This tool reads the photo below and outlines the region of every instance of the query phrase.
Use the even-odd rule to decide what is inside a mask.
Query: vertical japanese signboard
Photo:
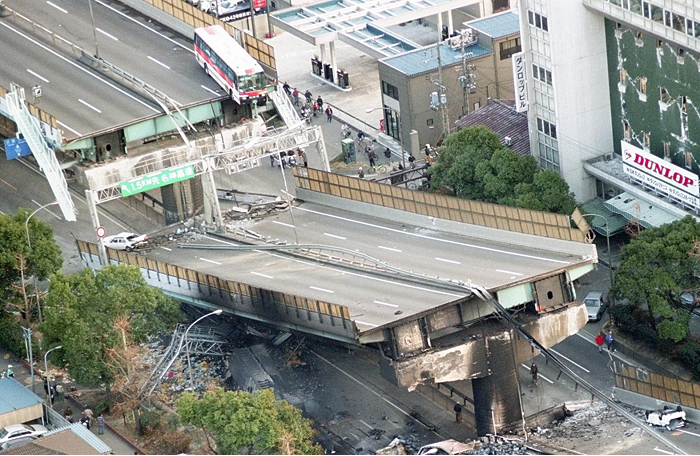
[[[526,65],[523,53],[519,52],[512,55],[512,59],[513,77],[515,90],[516,112],[523,112],[528,110],[528,96],[526,82]]]

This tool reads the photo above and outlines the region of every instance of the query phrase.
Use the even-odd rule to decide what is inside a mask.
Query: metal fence
[[[297,187],[308,190],[353,200],[442,219],[516,232],[578,242],[588,242],[582,230],[571,228],[569,216],[468,200],[369,181],[309,168],[296,168],[294,172]]]
[[[643,369],[620,363],[614,363],[614,378],[616,387],[622,389],[654,398],[663,401],[697,409],[700,409],[700,384],[667,376]]]
[[[243,32],[243,30],[230,23],[224,22],[206,13],[183,0],[143,0],[147,3],[196,28],[216,24],[223,26],[246,50],[251,56],[262,64],[270,68],[276,72],[276,62],[273,48],[267,44],[260,40]]]

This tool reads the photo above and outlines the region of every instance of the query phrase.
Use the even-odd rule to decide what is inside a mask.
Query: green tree
[[[45,321],[41,328],[47,345],[63,344],[62,355],[70,374],[78,382],[87,385],[113,382],[115,372],[108,355],[116,347],[123,345],[123,335],[115,323],[124,319],[129,321],[129,340],[136,344],[144,342],[148,336],[170,331],[181,318],[178,303],[165,295],[161,290],[148,286],[142,276],[137,266],[110,265],[98,272],[86,269],[81,272],[67,276],[60,272],[52,277],[49,294],[45,307]]]
[[[557,213],[565,214],[569,215],[573,212],[577,204],[573,193],[570,192],[569,185],[555,172],[551,170],[542,170],[534,174],[534,175],[531,183],[523,182],[515,186],[514,199],[514,205],[522,208]]]
[[[271,390],[266,390],[253,394],[243,391],[228,391],[219,388],[205,393],[201,399],[190,393],[185,393],[175,402],[175,407],[183,422],[201,428],[208,437],[213,434],[220,454],[321,454],[321,448],[312,442],[316,433],[312,426],[311,421],[303,418],[300,411],[286,402],[276,400]]]
[[[617,301],[625,301],[634,306],[644,306],[648,311],[650,324],[662,339],[678,342],[684,339],[688,333],[690,313],[680,305],[680,293],[697,287],[698,258],[692,255],[695,240],[700,239],[700,224],[693,218],[689,216],[681,220],[655,228],[642,231],[639,236],[624,248],[621,263],[616,272],[614,285],[610,291]]]
[[[482,200],[484,196],[483,185],[476,172],[477,164],[490,160],[495,151],[502,148],[499,137],[485,126],[481,125],[466,128],[450,135],[446,138],[444,147],[441,149],[438,163],[429,170],[431,177],[431,187],[436,189],[449,188],[457,196],[468,199]]]
[[[475,172],[475,178],[483,183],[484,201],[508,205],[513,205],[513,189],[520,183],[532,183],[533,177],[537,172],[537,162],[530,156],[519,156],[509,148],[500,148],[495,150],[490,159],[477,164]]]

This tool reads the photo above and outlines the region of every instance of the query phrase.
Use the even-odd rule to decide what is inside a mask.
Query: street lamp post
[[[582,217],[591,216],[595,217],[599,217],[603,219],[605,223],[606,233],[606,238],[607,244],[609,269],[610,283],[611,288],[614,284],[614,280],[612,260],[610,245],[610,238],[609,225],[606,217],[598,214],[582,214]]]
[[[47,395],[49,406],[49,408],[52,408],[52,400],[51,395],[49,375],[48,362],[47,358],[49,353],[52,351],[62,348],[62,344],[47,351],[44,356],[45,371],[47,386]]]
[[[215,315],[221,315],[223,311],[222,309],[218,309],[214,311],[202,316],[196,320],[191,324],[189,326],[185,332],[184,338],[186,346],[186,352],[188,367],[188,369],[192,390],[194,393],[194,384],[192,371],[190,358],[188,338],[188,334],[189,330],[199,322],[204,319],[210,316]]]
[[[381,108],[370,108],[365,110],[366,113],[370,113],[376,109],[381,109],[384,111],[389,111],[396,114],[398,133],[398,140],[399,142],[402,161],[402,166],[404,170],[406,170],[406,166],[404,148],[402,142],[401,116],[400,112],[392,108],[386,106]]]
[[[52,202],[41,206],[30,214],[25,221],[25,230],[29,249],[31,252],[31,241],[29,233],[28,226],[29,221],[36,213],[45,208],[51,206],[60,204],[57,200]],[[34,275],[34,283],[35,291],[37,302],[39,322],[43,321],[42,320],[42,316],[40,304],[40,297],[37,286],[37,282],[36,275]]]
[[[35,393],[34,367],[33,361],[32,340],[32,332],[31,328],[27,327],[22,327],[23,331],[23,336],[22,336],[25,341],[27,348],[28,357],[28,361],[30,366],[31,380],[32,388],[32,392]]]
[[[98,41],[97,38],[95,23],[93,12],[92,4],[92,0],[88,0],[89,5],[89,9],[91,17],[93,32],[95,44],[95,58],[99,59]]]

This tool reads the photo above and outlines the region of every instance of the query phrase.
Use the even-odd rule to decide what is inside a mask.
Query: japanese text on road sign
[[[193,164],[181,167],[168,169],[140,177],[136,179],[120,183],[121,192],[123,197],[130,196],[135,194],[192,178],[195,176]]]

